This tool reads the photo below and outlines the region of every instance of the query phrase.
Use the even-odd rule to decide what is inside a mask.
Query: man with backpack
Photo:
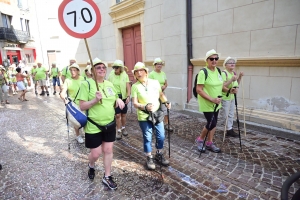
[[[60,72],[54,61],[52,64],[51,72],[50,73],[50,77],[52,77],[53,87],[53,91],[54,89],[53,95],[57,94],[56,93],[56,84],[60,89],[60,93],[62,90],[62,88],[60,84]]]

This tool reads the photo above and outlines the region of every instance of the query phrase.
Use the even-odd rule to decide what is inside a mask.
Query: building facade
[[[30,7],[31,1],[29,0],[0,0],[0,13],[1,17],[0,22],[0,63],[4,66],[8,67],[12,63],[18,64],[22,60],[26,64],[34,63],[36,59],[36,47],[34,39],[34,34],[36,27],[34,21],[32,21],[33,17],[32,7]]]
[[[166,93],[174,108],[179,110],[188,109],[198,111],[197,100],[192,95],[192,86],[194,77],[205,64],[203,59],[207,50],[214,49],[222,54],[218,65],[222,68],[223,60],[228,56],[237,57],[237,72],[243,71],[245,75],[238,96],[238,105],[241,113],[245,112],[246,120],[254,122],[263,123],[296,131],[300,131],[300,96],[298,87],[300,82],[300,0],[294,0],[196,0],[94,0],[101,12],[101,26],[98,32],[88,40],[90,50],[93,57],[98,57],[110,65],[116,59],[124,60],[129,72],[130,79],[134,81],[131,70],[137,61],[142,61],[152,70],[153,60],[158,56],[166,62],[163,71],[167,73],[168,85]],[[40,32],[43,49],[40,53],[44,58],[49,57],[49,52],[55,53],[61,65],[67,64],[69,58],[74,57],[84,66],[89,57],[83,40],[70,37],[58,26],[57,9],[61,1],[54,0],[45,7],[41,2],[36,1],[37,11],[40,22]]]

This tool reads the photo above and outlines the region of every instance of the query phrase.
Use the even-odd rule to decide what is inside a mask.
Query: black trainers
[[[89,179],[93,180],[95,176],[95,169],[90,167],[89,168],[88,175]]]
[[[152,155],[151,156],[147,156],[146,165],[149,171],[150,170],[155,170],[155,166]]]
[[[49,96],[49,91],[46,92],[47,96]]]
[[[43,90],[40,95],[40,96],[44,96],[45,94],[45,92]]]
[[[161,153],[156,153],[155,158],[156,161],[160,163],[164,166],[168,166],[169,165],[169,161],[163,157],[165,156]]]
[[[112,175],[107,177],[106,178],[104,174],[102,181],[108,188],[113,189],[117,189],[117,184],[114,180],[113,176]]]
[[[235,133],[233,129],[229,129],[231,130],[227,130],[226,136],[231,137],[238,137],[240,136],[236,133]]]
[[[56,93],[56,91],[54,91],[53,94],[54,96]]]

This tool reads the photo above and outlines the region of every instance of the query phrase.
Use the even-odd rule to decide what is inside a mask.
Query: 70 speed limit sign
[[[70,35],[77,38],[88,38],[92,36],[99,30],[101,23],[101,15],[98,7],[93,0],[64,0],[60,5],[58,11],[58,18],[61,25],[64,30]]]

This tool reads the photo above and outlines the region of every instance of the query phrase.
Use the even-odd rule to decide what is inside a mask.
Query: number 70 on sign
[[[58,11],[58,15],[59,21],[63,29],[70,35],[77,38],[88,38],[95,34],[99,30],[101,23],[101,15],[98,7],[93,0],[64,0],[60,5]]]

